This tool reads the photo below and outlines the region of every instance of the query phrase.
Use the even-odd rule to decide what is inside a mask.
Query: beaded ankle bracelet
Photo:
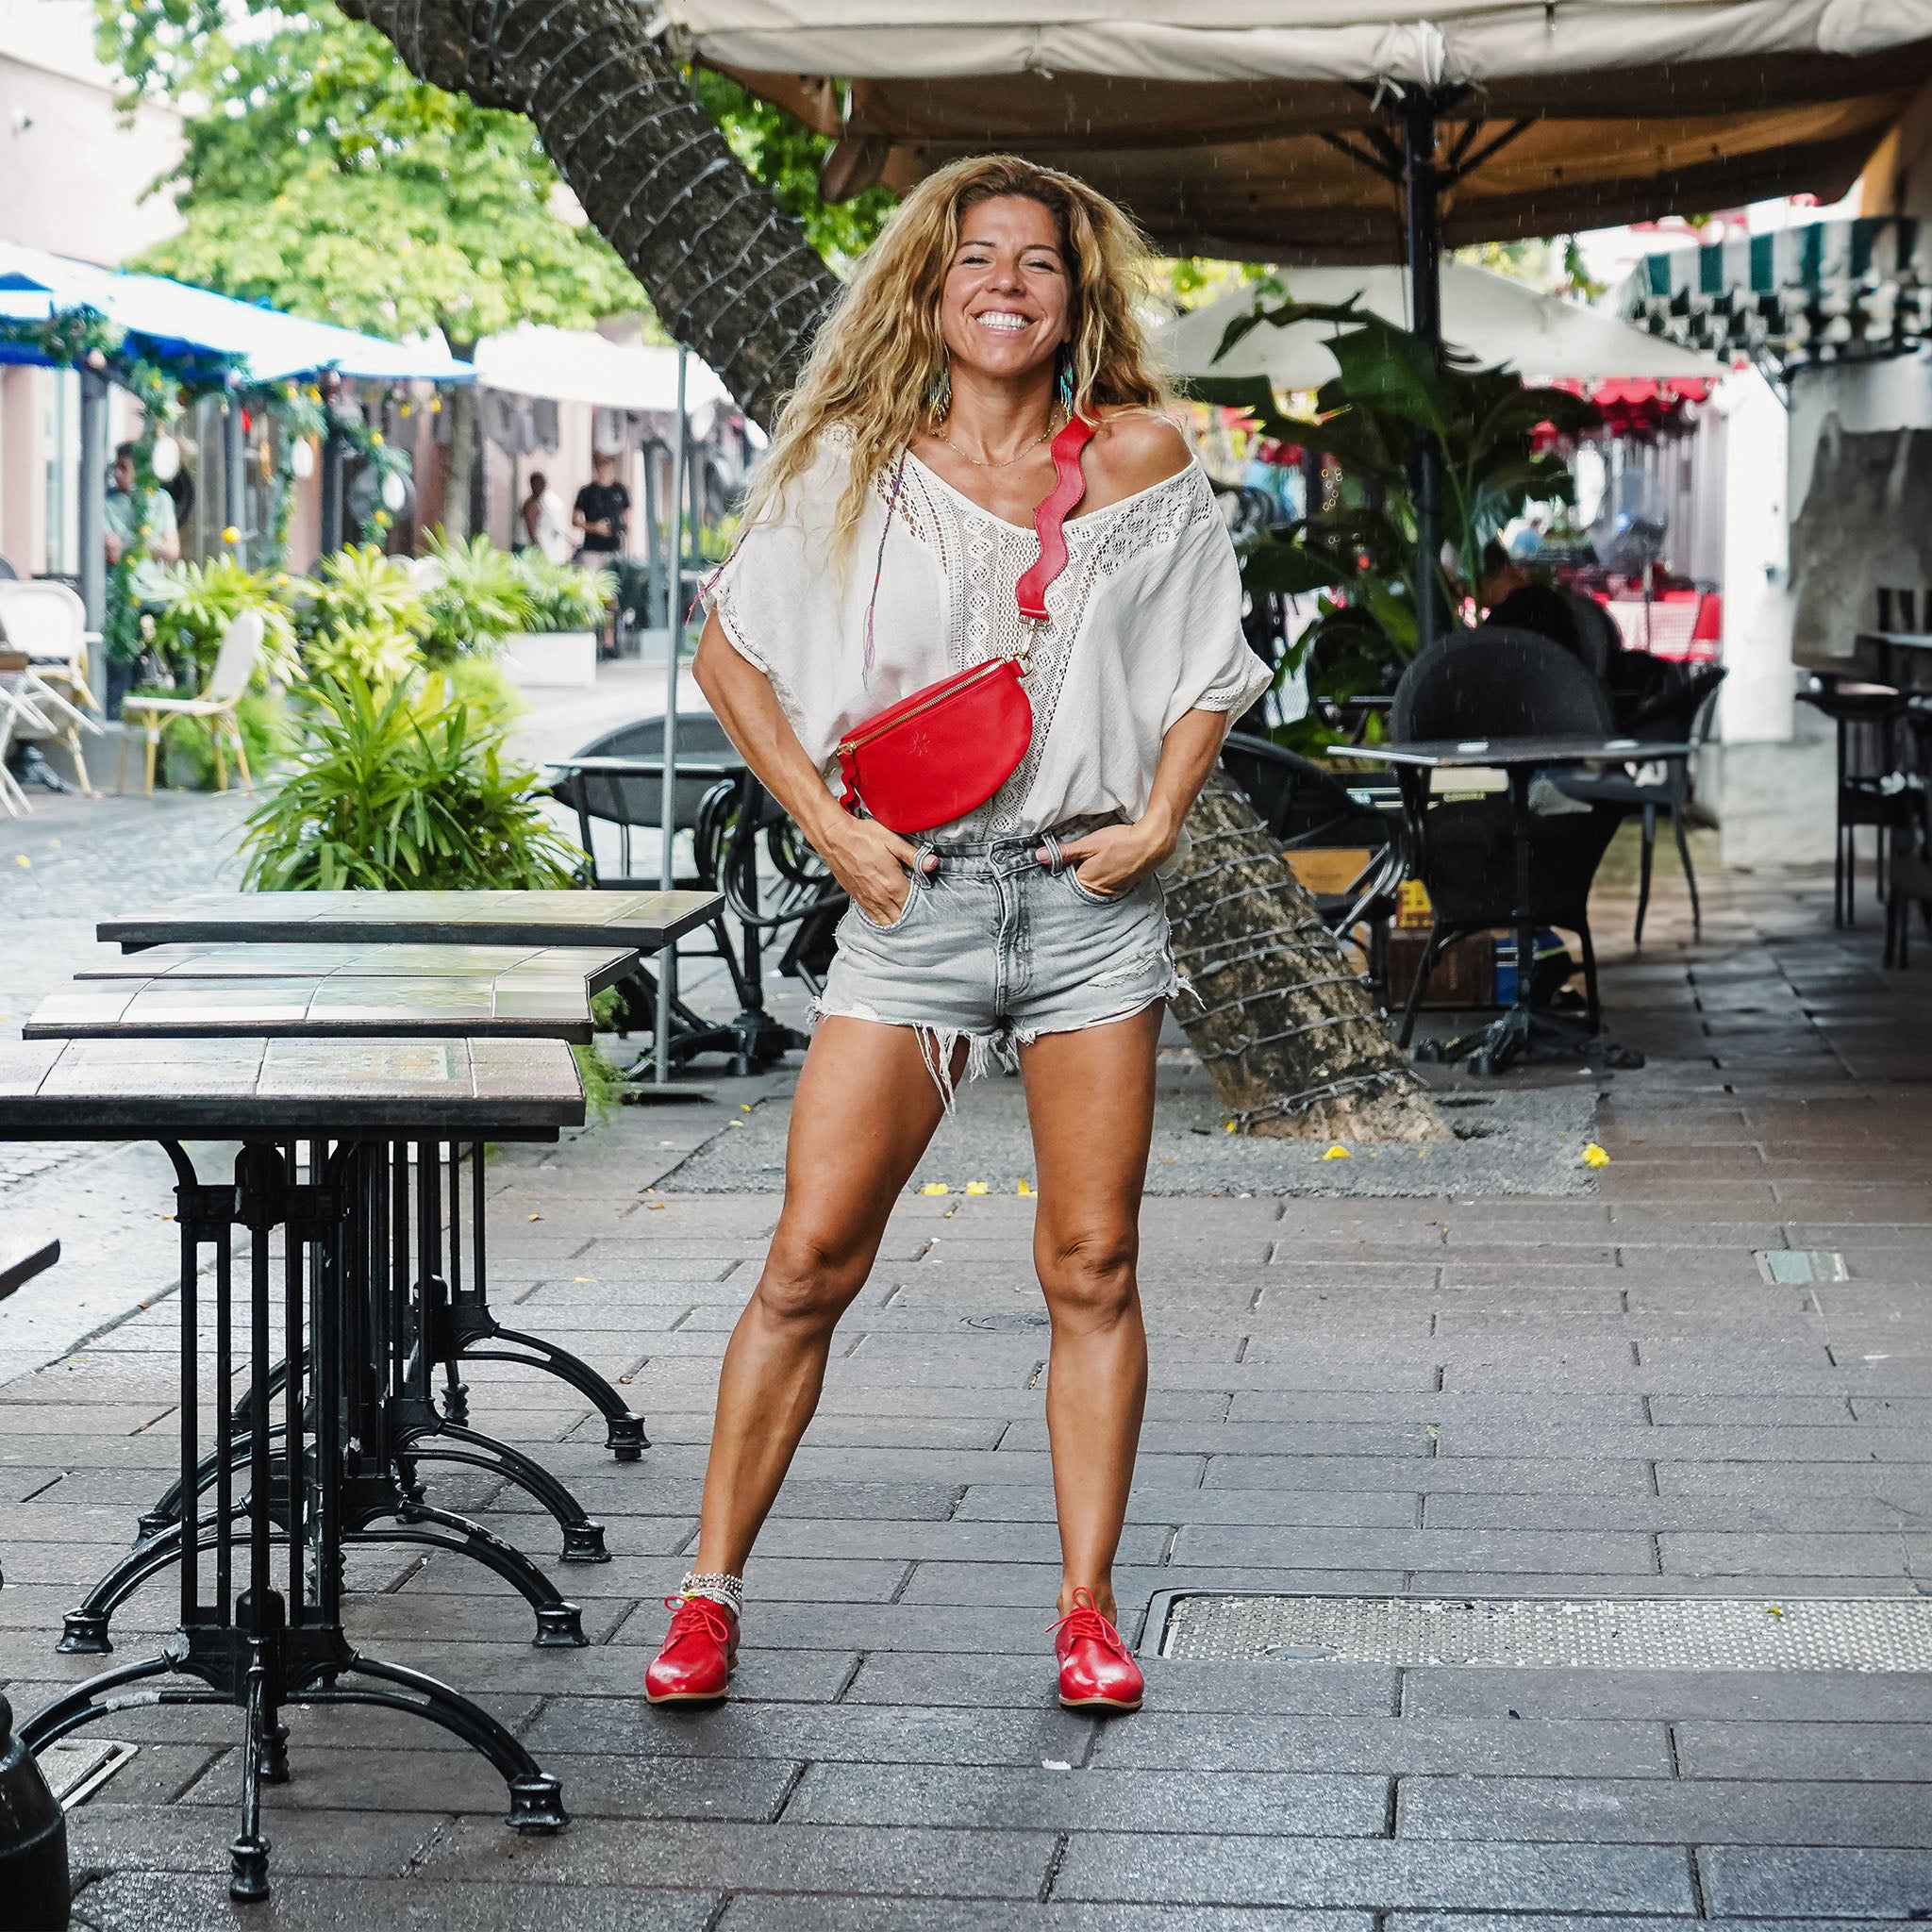
[[[705,1597],[730,1608],[735,1615],[741,1615],[743,1586],[741,1577],[724,1574],[700,1574],[692,1572],[686,1574],[678,1588],[679,1595]]]

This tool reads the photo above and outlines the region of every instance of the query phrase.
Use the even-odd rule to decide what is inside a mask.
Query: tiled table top
[[[507,946],[622,945],[637,951],[654,951],[708,918],[721,903],[720,895],[692,892],[542,891],[301,892],[219,893],[190,896],[169,906],[98,922],[97,936],[130,950],[163,943],[231,940],[276,942],[325,940],[419,944],[458,943]]]
[[[46,998],[23,1028],[26,1039],[176,1036],[205,1039],[253,1034],[351,1037],[360,1035],[541,1037],[588,1043],[593,1032],[589,1001],[594,988],[621,975],[636,954],[597,949],[550,949],[499,970],[450,965],[453,956],[488,954],[491,948],[407,948],[420,964],[442,958],[445,970],[404,974],[330,969],[325,961],[303,962],[302,954],[319,952],[379,958],[381,948],[262,946],[241,948],[158,948],[220,965],[224,952],[243,951],[268,955],[282,971],[192,975],[185,963],[173,961],[161,974],[136,972],[77,980]],[[144,968],[151,955],[142,952],[128,964]],[[511,949],[497,949],[497,958],[516,959]]]
[[[557,946],[309,941],[272,943],[227,941],[145,946],[137,961],[81,967],[75,977],[83,980],[129,977],[210,979],[304,977],[439,978],[454,974],[557,975],[581,981],[592,994],[622,977],[635,959],[637,948],[591,945]]]
[[[500,1139],[545,1139],[585,1118],[582,1091],[568,1044],[550,1039],[270,1039],[258,1035],[230,1039],[135,1039],[0,1041],[0,1140],[48,1136],[103,1139],[425,1132]]]

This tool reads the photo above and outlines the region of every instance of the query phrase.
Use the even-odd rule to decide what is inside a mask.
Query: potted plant
[[[616,595],[616,580],[610,572],[585,570],[571,564],[554,564],[532,549],[514,558],[525,588],[528,608],[525,630],[504,640],[505,664],[512,678],[523,686],[591,687],[595,681],[598,638]]]

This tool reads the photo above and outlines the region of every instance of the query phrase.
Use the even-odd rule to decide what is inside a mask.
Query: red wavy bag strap
[[[1050,449],[1057,474],[1056,484],[1037,508],[1034,525],[1040,541],[1040,558],[1020,578],[1015,590],[1022,616],[1041,624],[1049,620],[1044,593],[1064,569],[1068,559],[1063,525],[1066,516],[1078,505],[1086,491],[1080,455],[1094,433],[1092,425],[1074,415],[1053,440]]]

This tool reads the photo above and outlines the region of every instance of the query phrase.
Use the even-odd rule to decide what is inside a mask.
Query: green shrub
[[[423,638],[424,655],[432,665],[444,666],[465,655],[494,652],[504,638],[528,628],[533,601],[530,584],[518,560],[493,545],[487,536],[477,534],[466,542],[449,538],[439,527],[426,541],[424,554],[441,566],[442,581],[423,595],[429,625]]]
[[[352,671],[314,681],[303,720],[306,737],[282,785],[250,815],[242,841],[248,855],[245,885],[258,890],[400,890],[540,889],[571,886],[585,856],[543,814],[536,772],[504,758],[505,721],[454,701],[441,675],[380,689]]]
[[[597,630],[603,625],[617,596],[617,579],[611,571],[587,571],[574,564],[555,564],[532,548],[519,554],[514,562],[526,586],[528,608],[526,627],[531,633],[543,634]]]
[[[528,709],[522,692],[497,658],[471,655],[456,657],[440,671],[449,688],[450,702],[466,704],[478,716],[504,724],[511,724]]]
[[[294,623],[270,572],[250,572],[225,554],[203,562],[184,562],[160,573],[159,610],[154,614],[154,642],[168,666],[195,692],[207,682],[229,624],[245,610],[258,610],[264,621],[263,645],[252,678],[257,689],[266,689],[271,682],[292,683],[303,675]]]
[[[388,557],[374,544],[346,547],[323,559],[313,575],[295,587],[299,597],[298,620],[305,661],[312,674],[341,681],[353,677],[379,687],[400,682],[423,662],[421,641],[430,629],[430,620],[408,561]]]

